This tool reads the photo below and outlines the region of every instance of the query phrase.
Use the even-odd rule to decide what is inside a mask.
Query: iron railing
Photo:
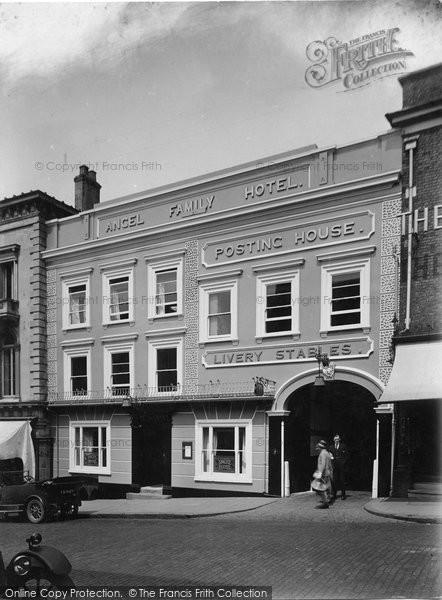
[[[275,382],[265,380],[262,388],[258,390],[256,382],[252,381],[240,382],[222,382],[218,381],[195,385],[187,387],[178,385],[159,388],[139,385],[134,388],[125,388],[115,389],[109,388],[98,390],[87,390],[75,392],[48,392],[48,404],[53,405],[104,404],[122,404],[127,407],[134,404],[149,402],[166,402],[189,401],[203,399],[249,398],[254,397],[273,398],[275,393]]]

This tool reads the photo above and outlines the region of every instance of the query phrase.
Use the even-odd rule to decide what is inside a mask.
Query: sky
[[[102,202],[247,162],[265,163],[266,157],[312,144],[321,147],[344,144],[375,136],[390,129],[384,114],[400,109],[403,99],[398,76],[442,61],[441,27],[442,3],[438,0],[385,0],[260,2],[0,3],[0,199],[39,189],[67,203],[74,204],[74,178],[81,163],[97,171]],[[321,42],[349,44],[358,37],[395,28],[395,47],[408,52],[400,56],[383,58],[377,65],[396,62],[399,66],[382,76],[369,78],[364,85],[344,84],[344,77],[314,88],[305,72],[315,64],[306,54],[324,47]],[[362,71],[351,70],[347,74],[359,76]]]

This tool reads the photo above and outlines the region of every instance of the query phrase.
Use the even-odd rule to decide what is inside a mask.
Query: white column
[[[281,419],[281,497],[284,497],[285,489],[285,464],[284,466],[285,461],[284,448],[285,443],[284,440],[285,430],[284,423],[284,419]]]
[[[379,426],[379,418],[376,421],[376,456],[373,462],[373,468],[372,491],[372,498],[378,498],[378,487],[379,465],[379,433],[380,435]]]

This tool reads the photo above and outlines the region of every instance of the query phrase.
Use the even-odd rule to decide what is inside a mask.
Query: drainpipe
[[[407,275],[406,298],[405,330],[409,330],[411,321],[410,310],[411,312],[411,279],[412,257],[413,225],[413,199],[416,195],[416,189],[413,185],[413,151],[417,145],[417,138],[412,141],[410,141],[405,144],[405,150],[409,152],[409,180],[408,187],[405,191],[406,197],[409,201],[408,206],[408,215],[407,260]]]
[[[395,403],[393,403],[392,421],[391,428],[392,426],[391,433],[391,461],[390,484],[390,492],[389,494],[391,498],[393,494],[393,484],[394,468],[395,456],[396,422],[396,412]]]

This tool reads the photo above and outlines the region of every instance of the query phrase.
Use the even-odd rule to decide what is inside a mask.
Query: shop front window
[[[196,476],[205,479],[229,481],[242,480],[249,477],[251,464],[250,441],[251,429],[250,425],[206,425],[199,423],[198,427],[201,444],[200,459],[200,469]]]
[[[76,472],[98,472],[107,473],[110,469],[110,456],[109,424],[79,423],[71,423],[71,449],[72,447],[70,466],[70,470]]]

